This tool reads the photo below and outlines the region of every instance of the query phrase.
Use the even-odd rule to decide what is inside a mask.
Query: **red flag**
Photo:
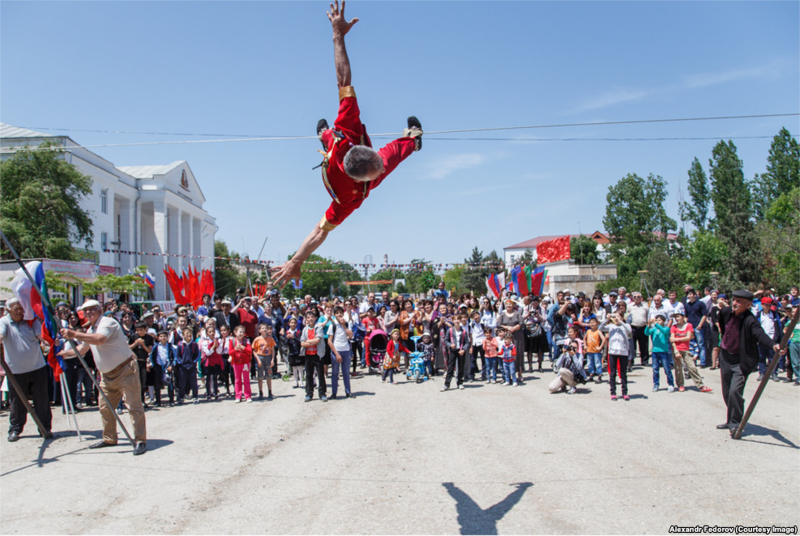
[[[519,296],[524,296],[529,295],[530,291],[528,287],[528,281],[526,271],[524,266],[517,274],[517,279],[519,291]]]
[[[541,264],[570,259],[570,236],[567,235],[562,237],[548,241],[542,242],[537,245],[537,263]]]

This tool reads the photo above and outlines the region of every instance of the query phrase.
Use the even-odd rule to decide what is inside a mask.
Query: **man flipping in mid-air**
[[[342,0],[341,11],[336,0],[327,14],[332,24],[336,72],[339,90],[339,112],[333,129],[328,128],[328,122],[323,119],[318,122],[317,132],[325,150],[322,166],[322,177],[326,188],[333,199],[323,218],[306,238],[295,255],[283,265],[273,268],[275,284],[284,284],[300,277],[302,264],[325,240],[328,233],[344,221],[397,166],[414,151],[420,150],[422,133],[420,121],[414,116],[408,117],[408,128],[404,129],[403,136],[391,142],[378,151],[373,150],[365,128],[360,119],[360,112],[351,82],[350,65],[345,46],[344,37],[359,19],[355,18],[348,23],[344,16],[345,2]]]

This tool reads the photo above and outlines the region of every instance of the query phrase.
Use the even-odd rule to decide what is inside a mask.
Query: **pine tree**
[[[680,202],[680,210],[681,220],[690,222],[699,231],[705,230],[708,218],[709,198],[709,193],[708,180],[699,160],[695,157],[688,172],[689,178],[687,187],[691,202]]]
[[[767,212],[777,198],[800,186],[800,146],[787,129],[783,128],[773,139],[769,153],[766,172],[755,176],[753,183],[753,204],[756,220],[761,222],[765,217]]]

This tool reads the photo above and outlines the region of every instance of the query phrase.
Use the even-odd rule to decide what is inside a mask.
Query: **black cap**
[[[733,298],[738,298],[745,299],[751,301],[754,299],[754,294],[749,291],[745,290],[737,290],[732,293]]]

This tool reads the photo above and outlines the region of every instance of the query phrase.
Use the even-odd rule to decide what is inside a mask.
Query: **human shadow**
[[[758,425],[747,423],[741,437],[741,440],[749,442],[759,443],[776,446],[785,447],[796,449],[800,449],[800,447],[789,439],[783,436],[779,431],[770,429]],[[760,441],[753,439],[744,439],[749,436],[770,436],[783,444],[777,444],[765,441]]]
[[[528,482],[511,484],[517,488],[500,502],[486,509],[481,509],[471,497],[452,483],[442,483],[450,495],[456,502],[457,517],[460,527],[460,534],[469,535],[481,534],[492,535],[497,535],[497,522],[518,503],[527,489],[534,484]]]

